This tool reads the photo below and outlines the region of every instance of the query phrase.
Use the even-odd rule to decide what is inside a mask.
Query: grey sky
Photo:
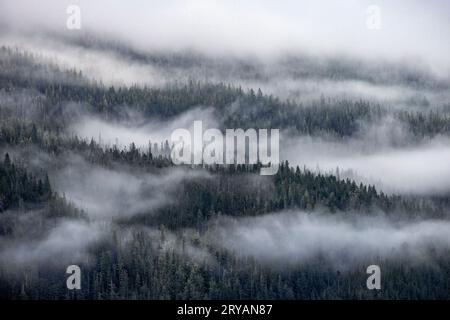
[[[265,1],[207,0],[132,1],[102,0],[97,1],[75,0],[40,0],[38,6],[35,1],[23,0],[10,1],[0,0],[0,19],[15,30],[38,30],[40,26],[63,32],[72,32],[66,29],[66,8],[68,4],[79,4],[82,15],[82,27],[84,31],[94,30],[125,41],[142,50],[167,49],[173,50],[194,49],[209,53],[270,56],[286,53],[305,52],[316,54],[348,54],[377,59],[423,60],[445,76],[449,71],[450,42],[448,36],[450,29],[450,3],[442,0],[421,1],[415,0],[395,0],[391,1],[373,0],[317,1],[307,0]],[[366,27],[368,5],[378,5],[381,10],[381,29],[374,31]]]

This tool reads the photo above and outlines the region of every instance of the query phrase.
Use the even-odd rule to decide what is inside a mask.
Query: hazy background
[[[419,59],[432,66],[434,70],[448,74],[450,46],[447,38],[450,25],[448,15],[450,4],[444,0],[421,1],[417,0],[375,1],[356,0],[334,1],[329,0],[319,1],[306,0],[298,1],[257,1],[253,0],[243,1],[230,0],[226,1],[188,0],[150,1],[138,0],[126,2],[116,0],[108,1],[40,1],[38,6],[34,1],[19,0],[19,1],[1,1],[0,20],[12,31],[26,31],[34,33],[41,28],[59,32],[66,32],[66,9],[69,4],[80,5],[82,18],[82,31],[90,32],[94,31],[130,44],[139,50],[182,50],[191,49],[221,55],[233,54],[242,55],[270,56],[299,51],[304,51],[315,54],[349,54],[371,58],[402,59]],[[370,30],[366,27],[368,5],[377,5],[381,10],[381,29],[376,31]]]

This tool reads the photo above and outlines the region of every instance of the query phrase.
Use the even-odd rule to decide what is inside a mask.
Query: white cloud
[[[239,256],[252,256],[262,262],[284,266],[291,264],[306,263],[319,257],[337,266],[346,267],[350,266],[354,263],[369,261],[375,262],[385,258],[414,258],[416,262],[428,260],[427,252],[431,248],[443,253],[450,249],[450,223],[446,221],[428,220],[422,221],[400,222],[395,223],[382,217],[364,217],[359,214],[343,216],[339,215],[327,215],[316,212],[311,213],[299,212],[279,212],[258,217],[238,218],[240,219],[224,218],[218,222],[209,235],[214,242],[219,246],[232,251]]]
[[[135,1],[126,3],[122,1],[88,1],[80,0],[74,2],[81,7],[83,30],[94,31],[130,42],[136,47],[146,50],[176,50],[193,49],[221,55],[234,54],[244,54],[269,56],[287,52],[304,51],[316,54],[331,54],[342,53],[375,58],[423,59],[437,70],[448,76],[450,45],[447,40],[450,24],[446,13],[449,8],[448,4],[437,0],[424,2],[400,0],[396,1],[362,1],[350,0],[337,2],[329,0],[319,2],[310,0],[296,1],[235,1],[207,0]],[[40,26],[65,33],[66,7],[74,1],[58,1],[44,0],[37,6],[26,0],[2,3],[2,20],[14,30],[31,30],[35,33]],[[382,9],[382,28],[378,32],[366,29],[367,7],[376,3]]]

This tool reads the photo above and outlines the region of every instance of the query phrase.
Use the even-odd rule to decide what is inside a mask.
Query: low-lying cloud
[[[247,256],[253,257],[264,263],[283,266],[306,263],[314,259],[320,258],[332,263],[337,266],[348,267],[355,263],[371,261],[375,264],[382,259],[412,258],[417,262],[426,262],[431,249],[437,250],[439,254],[450,250],[450,222],[433,220],[402,222],[394,223],[383,217],[363,217],[359,215],[327,215],[316,212],[311,213],[299,212],[280,212],[257,217],[251,217],[235,219],[231,218],[223,218],[211,231],[209,235],[217,245],[233,252],[240,257]]]
[[[212,108],[208,108],[196,107],[168,120],[150,119],[135,114],[128,121],[107,121],[91,115],[82,117],[73,123],[68,129],[68,133],[77,135],[83,138],[92,139],[104,145],[113,145],[118,144],[118,147],[127,147],[133,142],[138,147],[147,150],[149,146],[149,142],[156,143],[165,142],[166,140],[170,141],[171,134],[175,130],[181,128],[192,130],[194,122],[198,120],[202,121],[205,127],[216,128],[220,125],[216,117]]]
[[[90,164],[75,156],[64,167],[52,173],[51,181],[58,192],[64,195],[78,207],[84,210],[89,217],[96,219],[104,219],[111,220],[117,218],[128,218],[140,214],[154,214],[156,210],[164,206],[175,202],[177,197],[176,192],[178,186],[183,181],[195,178],[208,176],[206,172],[176,168],[164,170],[154,174],[137,171],[133,173],[125,168],[108,169]]]
[[[191,49],[223,56],[231,54],[239,55],[272,56],[289,52],[307,51],[317,55],[341,53],[363,56],[405,59],[409,57],[419,57],[435,67],[448,73],[449,67],[448,53],[450,49],[446,36],[450,28],[446,14],[450,7],[443,1],[380,1],[376,4],[381,10],[381,30],[372,30],[367,27],[368,14],[367,10],[372,1],[358,1],[354,0],[338,3],[329,0],[318,3],[310,0],[277,2],[273,1],[233,1],[181,0],[164,2],[150,1],[135,3],[125,3],[117,1],[93,1],[77,0],[76,4],[81,8],[83,29],[122,40],[141,50],[163,50],[178,51]],[[2,2],[0,11],[3,27],[13,31],[23,31],[50,30],[63,33],[71,32],[66,27],[67,14],[66,9],[74,1],[41,1],[37,7],[28,0],[11,2]]]
[[[85,261],[89,258],[89,250],[90,246],[102,240],[111,230],[106,225],[82,220],[66,219],[61,221],[44,235],[38,238],[28,235],[15,239],[11,239],[0,237],[0,255],[2,262],[2,266],[17,267],[26,267],[33,264],[39,264],[54,265],[74,262]]]
[[[318,137],[305,136],[291,139],[284,150],[283,157],[293,165],[305,166],[313,170],[318,169],[323,172],[334,172],[338,167],[341,172],[353,172],[357,178],[366,183],[374,184],[385,192],[422,194],[444,194],[450,192],[450,167],[446,164],[450,163],[450,140],[446,138],[436,138],[426,142],[398,147],[382,145],[377,147],[377,140],[335,141]]]

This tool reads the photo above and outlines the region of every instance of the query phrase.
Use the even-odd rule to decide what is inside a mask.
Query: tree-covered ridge
[[[282,162],[276,176],[264,178],[259,176],[260,165],[196,166],[185,166],[192,170],[204,169],[214,175],[212,179],[199,178],[186,181],[179,186],[180,195],[177,202],[159,210],[157,214],[146,212],[132,219],[132,223],[163,224],[175,229],[186,226],[197,226],[220,214],[235,216],[252,216],[280,210],[296,208],[310,210],[324,208],[332,212],[344,212],[349,210],[369,212],[402,213],[407,216],[418,215],[426,215],[430,217],[446,216],[447,200],[438,198],[388,196],[376,190],[374,186],[367,186],[348,179],[339,178],[338,173],[322,174],[303,168],[293,167],[286,162]],[[126,148],[120,149],[116,146],[105,147],[92,140],[43,135],[32,125],[24,127],[19,124],[18,129],[11,131],[18,144],[23,146],[32,145],[38,146],[41,150],[61,158],[69,152],[77,154],[91,164],[113,169],[119,166],[125,166],[137,171],[157,173],[163,168],[175,168],[166,149],[161,155],[161,150],[139,149],[133,144]],[[19,138],[13,132],[19,132],[25,135]],[[5,145],[13,143],[9,138]]]
[[[194,225],[218,213],[229,215],[255,215],[290,208],[296,208],[312,210],[318,207],[324,207],[331,211],[361,210],[406,211],[418,213],[427,211],[429,216],[438,216],[443,214],[443,207],[439,205],[435,207],[429,203],[412,199],[403,199],[397,196],[387,196],[376,191],[375,187],[358,184],[348,179],[340,179],[336,175],[315,173],[305,168],[293,167],[283,161],[277,174],[263,181],[269,185],[271,191],[264,190],[268,187],[259,180],[242,179],[248,177],[258,177],[260,165],[201,166],[213,174],[215,179],[206,179],[190,180],[184,183],[182,195],[177,203],[164,209],[157,221],[176,227],[182,226],[186,223]],[[175,168],[166,149],[161,155],[161,150],[139,149],[132,143],[128,148],[120,149],[116,146],[104,147],[93,141],[78,138],[46,137],[38,133],[33,125],[12,131],[24,133],[26,137],[20,138],[21,144],[38,146],[44,151],[60,157],[70,152],[74,152],[90,163],[104,167],[113,168],[122,165],[148,172],[158,172],[160,168]],[[250,181],[248,188],[242,188],[243,181]],[[189,166],[197,170],[200,166]],[[152,224],[156,218],[151,216]],[[12,143],[9,138],[6,143]]]
[[[272,177],[258,177],[259,166],[212,166],[207,168],[213,175],[211,179],[202,178],[185,181],[180,187],[178,201],[161,209],[155,214],[145,214],[126,220],[126,224],[163,225],[172,229],[176,229],[188,226],[196,227],[200,229],[209,221],[221,215],[237,217],[254,216],[286,210],[304,210],[313,214],[322,211],[338,214],[353,212],[360,216],[375,215],[383,213],[394,218],[404,217],[414,219],[419,217],[436,218],[448,217],[449,209],[446,199],[422,197],[404,197],[396,195],[387,195],[376,190],[374,186],[358,184],[348,179],[339,179],[335,175],[315,173],[307,169],[293,168],[286,162],[281,165],[277,174]]]
[[[59,223],[68,219],[81,219],[86,220],[86,215],[72,203],[64,197],[53,191],[48,175],[45,172],[41,173],[42,178],[38,178],[23,167],[23,166],[12,161],[8,153],[6,153],[2,162],[0,162],[0,251],[10,241],[19,241],[22,239],[41,239],[46,237],[48,232]]]
[[[11,161],[9,154],[5,154],[4,161],[0,163],[0,213],[5,210],[11,207],[17,206],[24,202],[32,203],[36,203],[48,201],[52,196],[52,191],[47,174],[43,179],[39,179],[30,174],[24,169],[15,165]]]
[[[60,43],[87,50],[94,50],[107,55],[112,53],[127,61],[140,63],[165,70],[189,70],[192,74],[201,73],[206,70],[230,78],[262,80],[267,80],[281,73],[287,77],[294,78],[315,79],[355,80],[376,84],[387,84],[398,85],[405,84],[410,87],[426,89],[443,89],[448,88],[448,82],[442,79],[436,79],[425,66],[420,64],[413,66],[404,63],[384,61],[380,64],[372,64],[365,60],[342,55],[338,57],[321,57],[304,53],[288,54],[273,61],[274,65],[268,68],[263,61],[256,59],[247,59],[243,57],[229,56],[214,57],[193,49],[186,52],[182,51],[146,52],[131,47],[120,41],[105,38],[104,35],[80,34],[64,35],[52,33],[46,36]]]
[[[85,79],[78,71],[61,71],[57,66],[38,64],[32,55],[1,47],[1,59],[5,68],[0,69],[0,89],[9,92],[26,88],[36,90],[40,95],[34,101],[39,111],[39,121],[47,127],[61,131],[69,120],[63,105],[69,102],[80,103],[88,111],[108,119],[119,119],[124,116],[123,107],[129,107],[147,117],[159,119],[168,119],[199,106],[214,108],[215,113],[224,128],[270,128],[291,129],[300,134],[324,134],[340,137],[347,137],[356,134],[361,123],[375,121],[391,113],[413,133],[419,138],[430,137],[440,134],[448,134],[450,129],[450,116],[447,112],[435,112],[435,107],[442,111],[445,106],[434,106],[430,110],[418,111],[390,111],[384,106],[368,101],[324,98],[308,103],[301,103],[281,100],[276,97],[251,89],[247,90],[229,84],[217,83],[203,83],[195,81],[170,85],[160,88],[154,88],[143,86],[119,87],[110,87]],[[54,73],[55,77],[26,76],[25,68],[37,69],[39,72]]]

